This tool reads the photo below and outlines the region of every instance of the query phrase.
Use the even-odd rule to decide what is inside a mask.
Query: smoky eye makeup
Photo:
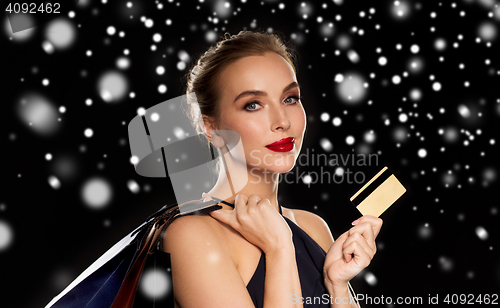
[[[262,104],[257,100],[253,100],[247,103],[243,106],[243,110],[250,112],[253,112],[258,110],[261,108],[253,107],[249,109],[248,107],[251,106],[256,106]],[[294,94],[291,94],[287,96],[283,101],[285,101],[289,99],[293,99],[296,100],[292,103],[286,103],[286,105],[293,105],[297,103],[302,100],[303,96]]]

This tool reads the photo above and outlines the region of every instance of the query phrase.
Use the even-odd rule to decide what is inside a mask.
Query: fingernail
[[[356,220],[351,223],[352,225],[356,225],[359,221],[359,219]]]

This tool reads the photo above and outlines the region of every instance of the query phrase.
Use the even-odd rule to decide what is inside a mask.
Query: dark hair
[[[202,133],[200,122],[206,115],[205,119],[216,126],[220,121],[220,110],[218,102],[220,98],[220,92],[221,87],[219,83],[220,75],[221,71],[226,67],[239,59],[249,56],[262,55],[266,52],[275,52],[284,58],[292,67],[296,74],[296,50],[284,41],[284,35],[281,33],[273,33],[249,31],[241,31],[236,35],[231,35],[227,32],[220,36],[221,40],[204,52],[193,67],[189,71],[185,77],[187,77],[187,86],[186,90],[187,98],[187,110],[185,110],[195,127],[198,134]],[[198,104],[201,115],[197,113],[198,108],[193,108],[193,104]],[[196,96],[188,95],[193,92]]]

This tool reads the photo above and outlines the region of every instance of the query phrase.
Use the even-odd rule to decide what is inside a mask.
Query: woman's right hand
[[[251,195],[248,197],[242,194],[237,194],[235,200],[235,206],[233,210],[224,210],[222,209],[210,212],[212,217],[230,226],[237,231],[251,243],[259,247],[265,253],[277,251],[288,247],[293,246],[292,233],[288,225],[284,219],[279,213],[271,204],[269,199],[262,199],[256,195]]]

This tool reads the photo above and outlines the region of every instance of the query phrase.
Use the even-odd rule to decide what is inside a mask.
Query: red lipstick
[[[295,138],[291,137],[287,137],[289,138],[284,138],[270,144],[266,145],[266,148],[276,152],[286,152],[290,151],[294,148],[294,144]]]

